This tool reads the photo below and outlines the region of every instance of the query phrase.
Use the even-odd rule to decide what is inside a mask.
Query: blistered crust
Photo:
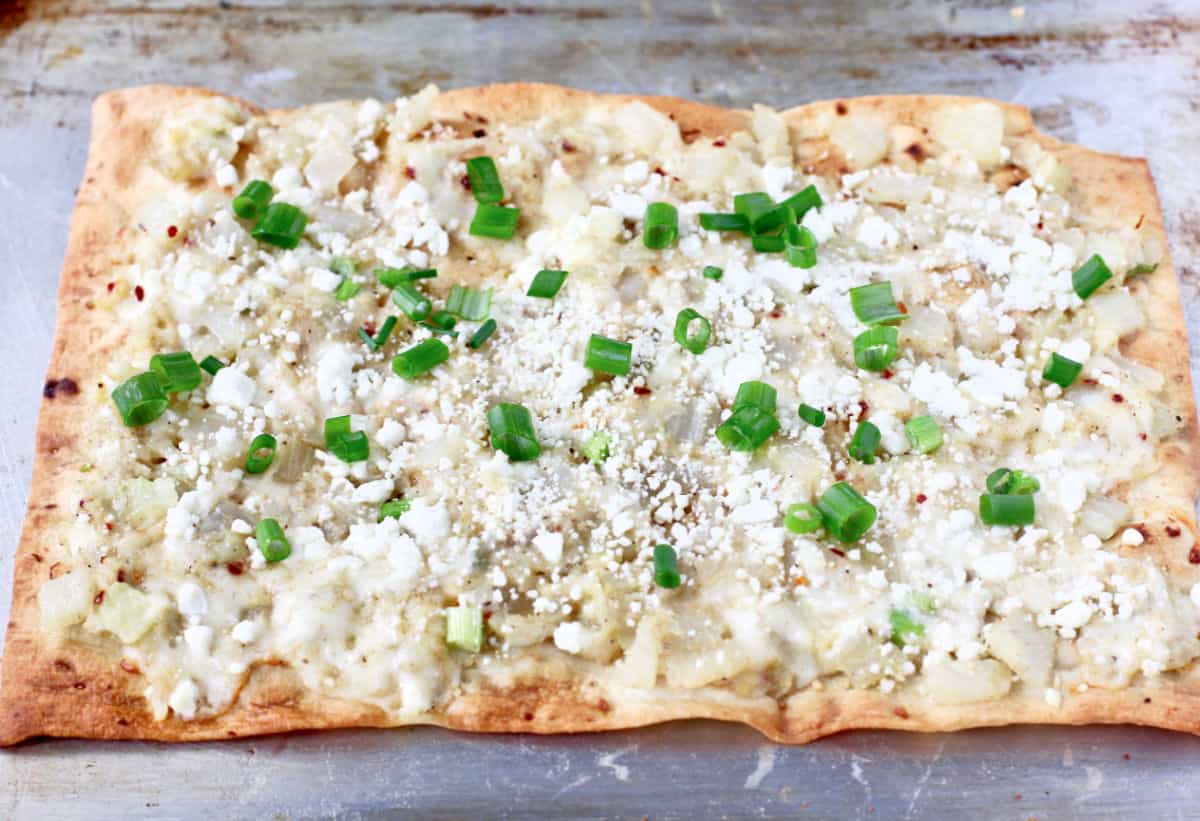
[[[890,695],[872,691],[811,688],[782,700],[738,697],[725,690],[626,692],[603,687],[581,664],[573,674],[508,676],[503,682],[472,673],[445,709],[400,720],[373,706],[313,694],[285,665],[258,665],[248,675],[230,709],[215,717],[191,721],[153,719],[139,675],[122,671],[116,654],[91,645],[59,643],[39,629],[36,589],[54,570],[38,552],[43,536],[71,517],[70,501],[78,496],[78,466],[89,445],[78,438],[91,392],[109,390],[103,383],[103,364],[119,349],[128,329],[109,327],[91,306],[106,288],[105,268],[123,253],[137,206],[174,186],[151,166],[155,128],[168,112],[211,91],[156,86],[106,93],[95,102],[89,159],[76,204],[59,291],[57,331],[47,381],[71,380],[80,390],[57,390],[41,404],[29,507],[16,557],[13,600],[0,685],[0,744],[8,745],[36,735],[176,741],[215,739],[304,729],[425,723],[478,732],[576,732],[625,728],[684,718],[706,718],[747,723],[777,742],[799,743],[851,728],[887,728],[930,731],[1015,723],[1133,723],[1200,732],[1200,675],[1196,665],[1121,689],[1065,693],[1060,707],[1050,707],[1038,693],[1016,692],[996,701],[940,706],[907,690]],[[1004,112],[1005,135],[1029,137],[1068,166],[1074,179],[1072,205],[1108,226],[1139,225],[1159,239],[1165,253],[1156,273],[1130,286],[1153,323],[1122,343],[1124,354],[1165,374],[1170,403],[1181,420],[1180,433],[1160,444],[1158,472],[1138,488],[1140,509],[1148,511],[1145,545],[1130,550],[1147,552],[1181,585],[1200,580],[1199,568],[1188,559],[1198,533],[1193,509],[1200,475],[1196,421],[1184,318],[1153,182],[1145,161],[1097,153],[1038,134],[1026,108],[995,102]],[[675,119],[685,141],[718,137],[751,127],[750,113],[720,109],[674,98],[599,95],[552,86],[517,84],[451,91],[435,98],[433,116],[442,122],[523,122],[550,115],[561,121],[637,99]],[[814,173],[847,171],[854,159],[842,155],[828,138],[840,118],[875,117],[884,126],[904,126],[905,143],[886,148],[916,158],[933,148],[929,125],[938,110],[981,101],[964,97],[894,96],[818,102],[784,112],[793,143],[809,154]],[[249,103],[228,98],[249,114],[262,113]],[[560,662],[540,669],[565,670]]]

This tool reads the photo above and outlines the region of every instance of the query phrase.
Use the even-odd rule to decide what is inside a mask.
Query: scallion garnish
[[[334,292],[335,301],[348,301],[360,292],[361,286],[348,277],[345,277],[339,284]]]
[[[922,454],[932,453],[942,446],[944,440],[942,432],[936,421],[928,415],[911,418],[904,426],[906,436],[913,449]]]
[[[1074,290],[1081,299],[1086,299],[1112,277],[1112,273],[1104,261],[1098,254],[1094,254],[1081,266],[1072,273],[1072,282]]]
[[[881,439],[881,433],[878,427],[869,421],[864,421],[859,423],[848,448],[849,456],[867,465],[874,464]]]
[[[855,362],[861,368],[868,371],[882,371],[895,360],[898,354],[898,330],[892,326],[877,326],[869,329],[856,337],[853,344]]]
[[[1035,503],[1033,494],[1013,494],[987,493],[980,496],[979,510],[982,522],[987,525],[1020,526],[1033,524],[1035,516]]]
[[[493,291],[491,287],[484,289],[477,289],[457,284],[452,287],[446,302],[446,311],[469,321],[481,321],[487,318],[491,308]]]
[[[264,180],[251,180],[232,201],[232,208],[235,214],[240,218],[248,220],[256,220],[265,212],[274,194],[272,186]]]
[[[716,428],[715,435],[719,442],[730,450],[748,452],[756,449],[767,441],[779,428],[780,424],[774,413],[768,412],[753,404],[746,404],[734,409],[729,417]]]
[[[266,471],[273,462],[277,447],[277,439],[271,434],[259,434],[251,442],[245,460],[245,469],[248,474],[260,474]]]
[[[427,339],[393,358],[392,363],[392,369],[395,374],[405,379],[412,380],[430,371],[439,364],[448,360],[449,356],[449,349],[444,342],[436,339]]]
[[[785,514],[784,525],[790,531],[797,534],[805,534],[813,532],[823,526],[823,521],[820,512],[815,505],[808,503],[797,503],[789,506]]]
[[[691,353],[699,355],[705,351],[711,338],[712,329],[709,321],[692,308],[686,308],[677,315],[674,327],[674,338],[676,342]],[[695,333],[689,333],[689,329],[693,322],[697,324]]]
[[[1006,467],[1001,467],[990,473],[986,479],[986,486],[989,493],[999,494],[1025,495],[1037,492],[1040,488],[1040,483],[1035,477],[1021,470],[1012,470]]]
[[[445,332],[453,330],[457,323],[456,317],[448,311],[443,310],[433,311],[424,323],[429,328]]]
[[[924,625],[916,620],[906,611],[899,609],[895,609],[890,612],[889,620],[892,630],[890,639],[896,646],[900,647],[924,635],[925,629]]]
[[[745,215],[737,213],[700,213],[699,218],[699,224],[702,229],[718,231],[738,231],[746,233],[750,232],[750,221]]]
[[[330,271],[344,277],[352,276],[356,271],[356,265],[352,260],[344,256],[336,256],[331,259],[329,266]]]
[[[251,232],[253,238],[284,249],[292,249],[297,247],[307,224],[307,216],[297,207],[288,203],[276,202],[268,206],[265,213]]]
[[[492,158],[488,156],[482,156],[469,159],[466,163],[467,174],[472,194],[477,202],[481,204],[492,204],[501,202],[504,197],[504,190],[499,177],[498,171]]]
[[[682,580],[678,571],[676,550],[670,545],[666,544],[660,544],[655,546],[653,553],[654,575],[655,585],[667,589],[678,588]]]
[[[153,355],[150,360],[150,369],[159,379],[166,393],[192,391],[200,385],[202,379],[201,370],[189,351]]]
[[[794,267],[810,268],[816,265],[816,251],[817,241],[811,230],[804,226],[792,223],[786,226],[783,234],[785,259]]]
[[[590,462],[595,464],[599,464],[606,460],[609,456],[609,449],[611,442],[611,436],[607,433],[603,431],[597,431],[590,436],[584,443],[582,447],[583,452]]]
[[[748,221],[747,228],[752,227],[756,220],[776,207],[774,200],[766,192],[752,192],[734,196],[734,209],[737,214],[742,216]]]
[[[267,562],[273,563],[281,561],[289,557],[291,552],[291,546],[277,520],[270,518],[264,518],[257,524],[255,531],[255,537],[259,550]]]
[[[199,367],[211,375],[215,375],[220,369],[227,366],[223,362],[214,356],[208,355],[199,363]]]
[[[408,500],[400,499],[394,499],[385,502],[381,505],[378,514],[378,521],[381,522],[386,518],[399,518],[411,509],[411,504]]]
[[[432,310],[432,301],[418,290],[411,282],[403,282],[394,287],[392,293],[392,300],[403,313],[416,323],[428,318]]]
[[[457,606],[446,609],[446,642],[449,646],[472,653],[479,653],[483,648],[484,625],[481,608],[472,606]]]
[[[369,455],[369,443],[365,433],[361,431],[351,431],[351,417],[346,415],[326,419],[324,425],[325,442],[327,450],[343,461],[349,463],[366,460]]]
[[[751,237],[751,243],[754,250],[759,252],[768,253],[776,253],[784,251],[786,246],[786,242],[783,234],[776,236],[755,235]]]
[[[775,414],[777,407],[777,393],[774,387],[761,381],[751,380],[740,384],[733,403],[733,409],[748,405],[753,406],[766,413]]]
[[[568,275],[568,271],[560,270],[540,270],[535,276],[527,292],[527,296],[546,299],[552,299],[560,290]]]
[[[810,425],[820,428],[824,426],[826,419],[826,415],[824,411],[804,403],[799,406],[798,413],[799,417]]]
[[[374,273],[378,282],[385,287],[392,288],[403,283],[412,281],[408,276],[409,268],[396,268],[386,267],[376,269]]]
[[[1126,277],[1130,277],[1149,274],[1153,273],[1158,268],[1158,263],[1140,263],[1131,267],[1127,272]]]
[[[618,375],[625,375],[630,371],[632,356],[632,344],[609,338],[596,334],[592,334],[587,344],[584,361],[585,367],[595,371]]]
[[[478,349],[483,346],[497,329],[497,322],[493,319],[488,319],[473,333],[467,343],[468,347],[472,349]]]
[[[518,462],[535,460],[540,454],[540,446],[533,425],[531,414],[523,405],[509,403],[500,403],[488,410],[487,417],[492,446],[506,454],[511,461]]]
[[[886,325],[894,325],[906,319],[907,315],[899,309],[894,297],[891,281],[885,281],[861,286],[850,289],[849,294],[852,308],[857,318],[867,326]]]
[[[705,278],[716,281],[720,280],[723,276],[723,268],[716,266],[705,266],[702,271],[702,276]]]
[[[794,214],[785,206],[775,206],[761,214],[751,221],[751,233],[758,235],[773,235],[783,230],[785,226],[794,223]]]
[[[111,394],[125,425],[132,427],[145,425],[157,419],[165,410],[168,404],[168,398],[157,375],[151,372],[146,372],[132,377],[119,385]]]
[[[1048,381],[1057,384],[1065,389],[1071,385],[1081,372],[1082,364],[1053,352],[1043,371],[1043,378]]]
[[[822,204],[822,200],[815,186],[811,184],[799,192],[784,200],[781,204],[792,211],[797,222],[801,220],[807,211],[813,208],[819,208]]]
[[[877,513],[876,508],[847,483],[839,482],[830,487],[819,499],[816,505],[822,516],[826,529],[842,542],[849,543],[859,540],[876,521]]]
[[[377,351],[385,345],[398,321],[396,316],[388,316],[377,333],[373,338],[363,327],[358,329],[359,335],[373,352]]]
[[[645,213],[643,233],[643,243],[647,249],[663,249],[674,243],[678,235],[678,216],[676,208],[672,205],[662,202],[655,202],[648,205]]]
[[[472,235],[504,240],[510,239],[514,236],[520,217],[520,209],[513,207],[504,207],[492,204],[478,204],[468,232]]]

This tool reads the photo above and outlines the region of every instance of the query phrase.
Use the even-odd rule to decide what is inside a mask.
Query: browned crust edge
[[[81,646],[56,647],[39,632],[35,591],[47,572],[38,555],[38,543],[69,499],[75,431],[87,410],[82,395],[60,395],[41,404],[29,505],[14,565],[14,589],[0,692],[0,746],[39,736],[177,741],[215,739],[306,729],[399,724],[376,707],[319,696],[305,689],[285,666],[256,666],[230,709],[216,717],[190,722],[152,719],[138,679],[117,669],[110,656]],[[530,680],[506,687],[470,686],[442,711],[410,723],[429,723],[468,731],[556,733],[616,729],[687,718],[706,718],[747,723],[777,742],[798,743],[856,727],[933,731],[1016,723],[1135,723],[1200,733],[1200,675],[1194,663],[1186,672],[1140,682],[1126,689],[1069,694],[1060,708],[1050,708],[1039,694],[1017,694],[996,702],[953,706],[930,705],[911,695],[886,696],[874,691],[804,691],[779,704],[769,699],[741,699],[719,690],[637,696],[604,691],[592,681]],[[146,163],[154,127],[171,108],[214,92],[164,85],[109,92],[95,100],[89,155],[72,222],[58,295],[58,323],[47,380],[98,374],[123,337],[122,329],[102,326],[101,315],[88,307],[105,290],[105,264],[118,255],[139,199],[167,185]],[[1160,451],[1159,498],[1168,520],[1185,528],[1182,537],[1150,539],[1146,548],[1170,573],[1197,575],[1184,558],[1198,531],[1192,506],[1200,479],[1198,432],[1179,286],[1168,257],[1157,272],[1142,282],[1141,303],[1154,307],[1152,325],[1126,344],[1126,354],[1167,374],[1169,399],[1185,420],[1183,431]],[[749,126],[748,114],[668,97],[602,95],[539,84],[511,84],[451,91],[436,98],[435,117],[452,120],[468,113],[514,123],[552,113],[559,117],[598,104],[614,105],[636,98],[674,118],[687,138],[722,136]],[[1162,215],[1146,161],[1102,154],[1037,134],[1027,109],[998,102],[1007,111],[1009,133],[1033,136],[1072,168],[1081,205],[1120,220],[1144,218],[1166,246]],[[795,140],[846,110],[876,110],[917,126],[938,106],[976,101],[976,97],[884,96],[822,101],[785,112]],[[251,103],[227,98],[251,113],[260,113]]]

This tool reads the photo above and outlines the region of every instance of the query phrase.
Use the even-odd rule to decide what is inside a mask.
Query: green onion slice
[[[199,386],[202,379],[201,370],[190,352],[175,352],[164,354],[156,354],[150,358],[150,370],[159,378],[164,390],[168,393],[191,391]]]
[[[900,647],[924,635],[925,629],[924,625],[913,618],[911,614],[903,610],[895,609],[891,611],[889,619],[892,631],[890,639],[894,644]]]
[[[372,351],[377,351],[385,345],[398,321],[396,316],[389,316],[384,321],[381,327],[375,337],[371,337],[364,328],[358,328],[359,335]]]
[[[820,428],[824,426],[826,419],[826,415],[824,411],[804,403],[799,406],[798,413],[799,417],[810,425]]]
[[[749,233],[750,229],[750,221],[745,215],[737,213],[702,213],[698,216],[701,229],[719,231],[737,231]]]
[[[609,338],[596,334],[592,334],[587,344],[584,361],[585,367],[595,371],[618,375],[625,375],[630,371],[632,358],[632,344]]]
[[[527,296],[546,299],[552,299],[560,290],[568,275],[568,271],[560,270],[540,270],[535,276],[527,292]]]
[[[298,245],[308,221],[306,215],[296,206],[281,202],[275,202],[270,205],[251,233],[253,238],[284,249],[293,249]]]
[[[733,409],[748,405],[753,406],[766,413],[775,414],[777,407],[777,392],[771,385],[757,380],[751,380],[740,384],[733,403]]]
[[[751,233],[758,235],[773,235],[783,230],[786,226],[795,222],[795,217],[791,210],[785,206],[780,205],[767,210],[751,221]]]
[[[504,452],[513,462],[532,461],[540,455],[541,449],[533,425],[531,414],[523,405],[510,403],[501,403],[492,407],[486,414],[493,448]]]
[[[808,503],[796,503],[788,507],[784,519],[784,525],[790,531],[797,534],[807,534],[819,529],[824,525],[820,512],[815,505]]]
[[[361,289],[360,285],[347,277],[342,280],[334,291],[335,300],[343,302],[351,299],[359,293]]]
[[[481,609],[473,606],[458,606],[446,608],[446,642],[449,646],[472,653],[477,653],[482,650],[484,633],[484,623]]]
[[[427,318],[432,311],[432,301],[423,294],[411,283],[402,283],[394,287],[392,294],[392,300],[403,313],[415,322],[419,322]]]
[[[678,214],[675,206],[662,202],[656,202],[648,205],[645,213],[643,235],[643,243],[647,249],[662,249],[671,245],[676,241],[678,234]]]
[[[424,324],[428,327],[442,331],[451,331],[457,325],[457,318],[451,313],[444,310],[433,311],[427,319]]]
[[[806,212],[814,208],[818,208],[823,204],[819,193],[814,185],[810,185],[799,192],[784,200],[780,205],[788,207],[794,214],[794,218],[797,222],[801,220]]]
[[[702,271],[702,276],[705,278],[716,281],[720,280],[723,276],[723,268],[716,266],[705,266]]]
[[[474,332],[466,344],[472,349],[478,349],[483,346],[497,329],[497,322],[493,319],[488,319]]]
[[[686,308],[677,315],[674,327],[674,337],[676,342],[691,353],[699,355],[705,351],[711,338],[712,331],[710,322],[692,308]],[[698,323],[695,333],[689,333],[689,329],[693,322]]]
[[[854,356],[856,364],[864,370],[877,372],[886,369],[898,356],[898,330],[891,326],[875,326],[858,335],[854,340]]]
[[[844,543],[854,542],[861,538],[877,519],[877,509],[846,482],[839,482],[830,487],[819,499],[816,505],[822,516],[826,529]]]
[[[331,259],[329,266],[329,270],[343,277],[349,277],[356,273],[356,265],[352,260],[344,256],[336,256]]]
[[[610,453],[609,449],[611,442],[611,437],[607,432],[601,431],[597,431],[590,436],[583,444],[582,449],[585,456],[591,462],[595,464],[601,463],[609,457]]]
[[[816,251],[817,241],[811,230],[804,226],[795,224],[788,224],[785,229],[783,237],[785,245],[784,250],[785,256],[790,265],[801,268],[810,268],[816,265]]]
[[[1040,490],[1040,483],[1035,477],[1021,470],[1012,470],[1006,467],[1001,467],[990,473],[986,480],[986,486],[989,493],[998,494],[1031,494]]]
[[[257,524],[255,531],[255,538],[259,549],[266,561],[273,563],[281,561],[289,557],[291,552],[291,546],[277,520],[270,518],[264,518]]]
[[[905,434],[911,446],[919,453],[926,454],[934,452],[941,447],[944,441],[942,432],[936,421],[928,415],[911,418],[905,425]]]
[[[766,192],[752,192],[734,196],[734,209],[736,213],[747,219],[749,226],[753,226],[754,222],[762,216],[776,207],[774,200]]]
[[[408,276],[409,268],[396,268],[386,267],[376,269],[374,273],[378,282],[385,287],[392,288],[403,283],[412,281]]]
[[[220,369],[227,366],[223,362],[214,356],[208,355],[199,363],[199,367],[211,375],[215,375]]]
[[[272,186],[264,180],[253,180],[248,182],[241,192],[233,199],[232,208],[235,214],[240,218],[248,220],[256,220],[265,212],[274,194]]]
[[[751,244],[754,250],[763,253],[774,253],[783,252],[786,246],[786,242],[783,235],[773,236],[754,235],[751,239]]]
[[[868,465],[874,464],[881,439],[881,433],[878,427],[869,421],[862,421],[858,426],[853,436],[848,449],[849,455],[856,460]]]
[[[245,469],[248,474],[256,475],[265,472],[273,462],[277,447],[277,439],[271,434],[259,434],[251,442],[245,460]]]
[[[439,364],[448,360],[449,356],[449,349],[443,341],[436,339],[427,339],[393,358],[392,363],[393,373],[405,379],[412,380],[430,371]]]
[[[157,375],[151,372],[147,372],[131,377],[112,391],[112,398],[117,407],[125,425],[132,427],[145,425],[157,419],[165,410],[168,404],[168,398]]]
[[[894,325],[906,319],[907,315],[900,310],[894,298],[892,284],[887,281],[851,288],[849,292],[852,309],[859,320],[868,326],[883,325]]]
[[[377,521],[381,522],[387,518],[399,518],[411,509],[411,504],[408,500],[402,499],[393,499],[383,503],[380,507]]]
[[[1079,297],[1085,300],[1113,276],[1111,271],[1099,255],[1095,254],[1090,258],[1079,268],[1073,272],[1072,277],[1073,288]]]
[[[1082,364],[1053,352],[1043,371],[1043,378],[1048,381],[1059,385],[1063,388],[1069,387],[1079,375],[1082,369]]]
[[[767,441],[779,429],[780,424],[774,413],[768,412],[753,404],[746,404],[739,407],[735,407],[729,418],[720,424],[715,431],[716,438],[727,448],[734,451],[748,452],[755,450]]]
[[[1035,503],[1033,494],[1015,494],[987,493],[980,496],[979,510],[982,522],[987,525],[1016,526],[1031,525],[1035,520]]]
[[[327,450],[343,461],[349,463],[367,460],[369,453],[369,443],[365,433],[361,431],[352,432],[350,415],[327,418],[324,424],[325,441]]]
[[[506,207],[490,204],[478,204],[468,232],[472,235],[504,240],[510,239],[514,236],[520,217],[520,209],[513,207]]]
[[[667,589],[678,588],[682,580],[678,571],[676,550],[669,544],[660,544],[655,546],[653,553],[654,574],[655,584],[660,587]]]
[[[467,175],[472,193],[476,201],[481,204],[490,204],[499,203],[504,197],[504,190],[499,177],[498,171],[492,158],[488,156],[480,156],[468,160],[466,164]]]
[[[446,302],[446,311],[469,321],[481,321],[487,318],[491,308],[493,292],[493,288],[477,289],[457,284],[452,287]]]
[[[1149,274],[1153,273],[1158,267],[1159,263],[1140,263],[1131,267],[1128,271],[1126,276],[1130,277]]]

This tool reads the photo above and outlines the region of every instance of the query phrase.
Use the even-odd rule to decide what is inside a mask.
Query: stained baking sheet
[[[1028,105],[1045,131],[1098,149],[1148,157],[1158,183],[1194,340],[1200,304],[1200,6],[1194,2],[957,2],[665,2],[402,2],[18,2],[0,3],[0,363],[0,617],[7,614],[12,559],[28,490],[36,412],[53,333],[54,297],[73,196],[85,158],[90,98],[109,88],[152,82],[204,85],[276,107],[340,97],[395,97],[434,82],[446,87],[510,80],[543,80],[598,90],[676,94],[728,106],[765,102],[782,107],[812,99],[886,92],[947,92],[985,95]],[[796,749],[771,746],[745,728],[695,721],[597,737],[470,736],[431,729],[306,734],[191,746],[40,741],[0,755],[0,816],[16,818],[348,817],[955,818],[1191,817],[1200,814],[1200,739],[1139,728],[1006,728],[945,735],[855,732]]]

